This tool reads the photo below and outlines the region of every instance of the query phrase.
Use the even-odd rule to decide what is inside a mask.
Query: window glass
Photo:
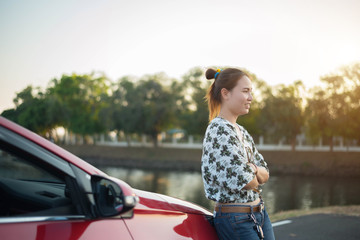
[[[60,216],[77,214],[78,212],[72,201],[70,192],[75,190],[65,184],[71,181],[68,176],[65,182],[66,175],[47,163],[44,163],[41,159],[26,152],[16,147],[0,141],[0,217],[25,216]]]
[[[58,183],[64,182],[60,178],[46,171],[32,163],[31,161],[27,160],[8,152],[0,146],[0,177],[7,178],[18,179],[38,181],[53,182],[60,182]]]

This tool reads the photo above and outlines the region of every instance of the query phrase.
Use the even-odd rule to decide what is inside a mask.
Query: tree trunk
[[[157,133],[153,134],[152,133],[151,137],[153,141],[154,147],[157,148],[158,146],[158,140]]]
[[[128,134],[125,133],[125,137],[128,147],[132,146],[131,145],[131,140]]]
[[[331,136],[329,140],[330,152],[333,152],[334,146],[333,136]]]
[[[294,137],[293,139],[292,137],[291,144],[291,150],[294,151],[296,150],[296,137]]]

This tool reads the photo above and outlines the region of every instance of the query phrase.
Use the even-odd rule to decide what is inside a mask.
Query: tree
[[[302,110],[302,99],[299,90],[303,85],[301,81],[298,81],[293,84],[288,86],[282,85],[278,86],[277,90],[275,94],[271,91],[269,92],[264,100],[264,106],[261,113],[261,126],[264,132],[271,138],[278,141],[283,137],[289,142],[290,142],[293,150],[295,150],[296,140],[296,136],[301,133],[301,129],[303,125],[304,121]]]
[[[308,137],[313,144],[317,143],[321,139],[326,138],[330,138],[332,135],[332,131],[331,116],[327,97],[326,96],[326,92],[322,89],[318,88],[313,90],[312,97],[307,99],[307,105],[305,109],[306,123],[306,133]]]
[[[180,115],[180,120],[182,128],[190,135],[195,135],[202,136],[205,134],[206,128],[208,124],[208,117],[209,113],[207,104],[205,100],[205,96],[207,92],[207,90],[211,83],[204,78],[204,73],[202,69],[198,67],[194,67],[196,68],[191,69],[183,76],[182,99],[182,112]]]
[[[59,112],[61,116],[59,120],[65,128],[76,134],[85,135],[104,132],[106,128],[99,117],[99,113],[105,106],[107,102],[102,100],[107,97],[110,84],[107,78],[103,75],[96,77],[94,73],[89,75],[80,75],[72,74],[71,76],[63,75],[60,80],[53,79],[48,90],[48,94],[54,97],[54,99],[60,103],[60,107]]]
[[[325,85],[324,89],[317,88],[312,91],[314,91],[313,96],[309,99],[306,111],[307,115],[307,121],[308,135],[311,139],[316,140],[320,138],[325,138],[329,143],[331,152],[333,149],[333,136],[344,136],[348,141],[352,139],[360,139],[359,129],[360,113],[360,62],[352,65],[341,68],[336,72],[322,77],[321,80]]]
[[[113,109],[112,115],[114,124],[114,129],[125,132],[124,133],[129,146],[130,144],[130,140],[129,135],[135,133],[139,133],[139,126],[144,120],[142,114],[142,105],[143,103],[139,93],[133,80],[128,77],[124,77],[119,80],[113,93],[111,100],[111,105]]]
[[[15,108],[3,112],[2,115],[7,118],[27,128],[44,136],[48,135],[49,138],[51,134],[51,130],[55,128],[57,124],[56,118],[54,116],[52,111],[55,109],[55,104],[50,97],[45,94],[38,88],[35,89],[31,86],[29,86],[17,94],[13,101],[15,105]]]
[[[343,124],[341,128],[343,131],[342,135],[348,140],[355,139],[360,143],[360,82],[360,62],[347,66],[346,66],[341,69],[342,75],[347,86],[343,96],[344,101],[344,105],[342,109],[345,111],[343,116],[344,120]]]
[[[158,134],[165,130],[169,128],[175,120],[176,116],[175,117],[176,109],[175,110],[176,102],[176,97],[172,94],[171,89],[167,86],[160,84],[165,83],[170,80],[163,74],[156,74],[154,75],[149,75],[142,78],[139,82],[136,88],[137,93],[139,98],[135,103],[135,107],[140,107],[142,115],[141,120],[137,126],[139,132],[150,136],[153,141],[156,147],[158,143]],[[140,106],[136,105],[139,101],[140,99],[143,104]]]

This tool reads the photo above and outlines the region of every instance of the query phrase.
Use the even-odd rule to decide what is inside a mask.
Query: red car
[[[52,143],[24,128],[0,116],[0,239],[49,239],[53,240],[60,239],[120,239],[124,240],[131,239],[201,239],[205,240],[218,239],[215,230],[211,223],[212,213],[203,208],[191,203],[163,195],[134,189],[121,180],[111,177],[84,161]]]

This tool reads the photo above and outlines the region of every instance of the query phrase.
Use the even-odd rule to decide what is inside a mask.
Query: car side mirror
[[[116,182],[106,178],[102,176],[95,176],[93,175],[91,179],[94,199],[95,201],[95,206],[97,214],[101,217],[109,217],[118,215],[126,212],[134,208],[138,201],[137,197],[133,195],[126,195],[119,184]]]

